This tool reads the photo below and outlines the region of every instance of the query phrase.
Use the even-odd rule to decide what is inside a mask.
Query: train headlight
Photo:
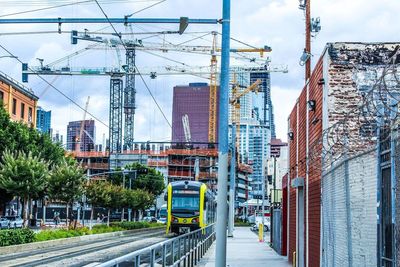
[[[178,221],[178,219],[174,217],[172,217],[172,222],[177,223]]]
[[[198,221],[197,217],[196,219],[195,217],[194,220],[193,218],[191,222],[193,223],[197,223]]]

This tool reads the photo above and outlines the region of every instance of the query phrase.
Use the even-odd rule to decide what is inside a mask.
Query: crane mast
[[[124,92],[124,127],[124,150],[133,150],[134,132],[134,117],[136,105],[136,99],[135,76],[136,68],[135,64],[135,60],[136,54],[135,47],[128,47],[126,51],[126,68],[127,72],[125,77],[126,81]]]
[[[186,142],[189,143],[191,142],[191,134],[190,129],[189,118],[187,114],[184,114],[182,117],[182,121],[184,132]]]
[[[251,92],[258,92],[261,81],[262,80],[258,79],[255,82],[248,87],[242,91],[239,91],[239,86],[237,86],[237,84],[233,86],[232,91],[232,98],[230,99],[230,103],[233,107],[233,112],[232,121],[236,126],[236,140],[233,140],[235,144],[236,150],[238,152],[239,152],[240,139],[240,106],[241,108],[240,102],[240,98]],[[240,153],[238,153],[238,154],[237,161],[240,162]],[[236,75],[234,75],[234,82],[236,82]]]
[[[216,141],[216,130],[217,108],[217,62],[216,51],[217,43],[216,32],[213,32],[213,43],[211,53],[211,60],[210,69],[211,73],[210,77],[209,106],[209,118],[208,139],[209,143],[215,143]]]
[[[76,138],[76,146],[75,150],[78,152],[80,152],[80,150],[82,138],[83,133],[84,129],[85,123],[87,112],[88,107],[90,98],[90,96],[88,96],[85,106],[83,117],[83,118],[80,125],[80,129],[78,134]]]

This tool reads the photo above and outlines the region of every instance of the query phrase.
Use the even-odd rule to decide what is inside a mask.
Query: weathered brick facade
[[[288,126],[292,141],[289,137],[289,174],[290,180],[288,192],[288,260],[293,263],[293,252],[296,252],[297,266],[339,266],[351,264],[355,266],[372,266],[376,263],[377,247],[376,201],[377,186],[377,153],[364,154],[375,144],[376,138],[378,102],[385,106],[384,97],[374,86],[391,58],[399,51],[399,44],[389,43],[385,44],[339,43],[328,44],[316,65],[308,83],[303,89],[289,117]],[[311,111],[306,104],[311,100],[315,101],[315,110]],[[304,205],[304,222],[300,222],[301,209]],[[297,203],[301,195],[304,191],[304,203]],[[400,57],[396,58],[392,63],[400,63]],[[358,157],[351,161],[345,160],[352,157]],[[299,253],[302,249],[304,241],[304,253]],[[321,219],[321,208],[324,215]],[[321,206],[323,198],[326,202]],[[325,222],[321,229],[321,221]]]
[[[304,260],[304,266],[308,263],[308,266],[319,266],[320,260],[320,189],[320,183],[321,171],[319,161],[320,157],[313,157],[310,161],[307,168],[307,154],[313,146],[313,154],[316,155],[320,154],[321,148],[318,143],[322,135],[322,78],[322,65],[323,61],[321,58],[315,68],[311,76],[309,84],[304,87],[296,104],[289,118],[289,129],[293,134],[293,140],[289,140],[290,175],[291,181],[297,177],[304,178],[304,208],[305,213],[304,220],[304,235],[300,238],[297,234],[297,200],[296,189],[290,186],[289,221],[289,249],[288,254],[290,262],[293,262],[293,252],[297,250],[299,240],[304,240],[305,254],[301,256]],[[316,105],[314,111],[309,111],[307,101],[314,100]],[[297,255],[297,259],[301,259],[300,255]],[[308,136],[308,149],[307,146],[307,134]],[[307,249],[308,251],[308,261],[307,260]]]

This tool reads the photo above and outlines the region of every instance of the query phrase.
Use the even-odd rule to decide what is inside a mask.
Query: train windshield
[[[159,217],[162,218],[166,218],[167,216],[167,209],[165,208],[161,208],[160,210]]]
[[[198,211],[200,202],[199,200],[199,196],[174,196],[172,199],[172,210],[177,211],[181,210]]]

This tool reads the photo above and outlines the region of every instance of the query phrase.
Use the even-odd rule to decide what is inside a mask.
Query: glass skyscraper
[[[51,111],[46,111],[42,108],[39,105],[37,108],[37,117],[36,128],[42,133],[50,134],[51,132]]]

